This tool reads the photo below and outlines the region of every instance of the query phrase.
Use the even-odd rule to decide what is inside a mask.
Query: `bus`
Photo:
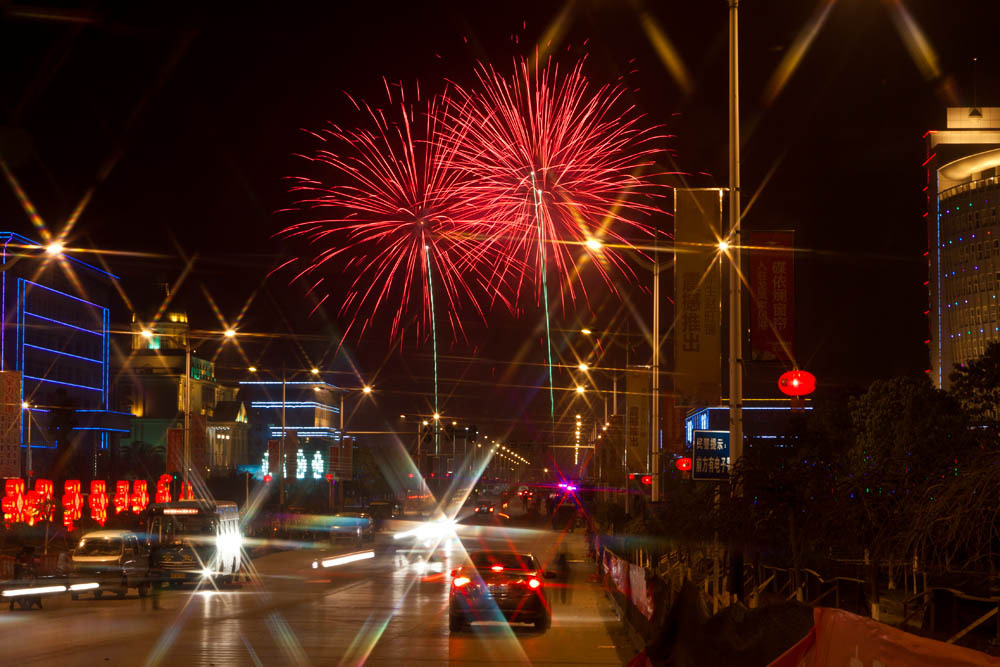
[[[155,503],[148,507],[146,541],[148,547],[150,575],[154,579],[178,587],[186,582],[219,581],[224,584],[234,581],[240,570],[242,539],[238,506],[234,503],[226,501],[188,500],[166,503]]]

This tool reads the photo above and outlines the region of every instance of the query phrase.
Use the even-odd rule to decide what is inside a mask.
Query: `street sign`
[[[692,455],[692,480],[717,480],[728,479],[730,462],[730,431],[694,430],[693,434]]]

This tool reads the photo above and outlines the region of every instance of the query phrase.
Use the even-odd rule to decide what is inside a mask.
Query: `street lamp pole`
[[[738,14],[739,0],[729,0],[729,176],[729,233],[728,242],[730,250],[729,299],[729,394],[730,454],[730,471],[734,470],[743,453],[742,384],[743,368],[742,337],[741,233],[739,104],[738,93],[739,80],[738,57]]]
[[[652,391],[651,430],[648,461],[649,471],[652,476],[651,502],[658,502],[660,498],[660,286],[660,264],[658,254],[658,228],[654,248],[653,283],[653,318],[652,333],[653,343],[652,350],[653,354],[652,365]]]
[[[282,397],[281,418],[282,426],[280,443],[278,461],[276,468],[279,475],[279,509],[284,510],[285,494],[285,468],[284,464],[285,450],[286,424],[286,372],[284,362],[282,365]]]
[[[190,439],[191,388],[190,386],[191,378],[191,355],[190,338],[185,336],[185,371],[184,394],[184,439],[183,448],[182,481],[183,482],[180,496],[183,497],[184,491],[189,483],[189,471],[191,462]]]

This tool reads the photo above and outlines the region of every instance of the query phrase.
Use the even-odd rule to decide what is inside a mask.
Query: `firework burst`
[[[393,309],[390,339],[402,334],[405,325],[414,318],[418,338],[430,332],[433,315],[432,283],[441,292],[453,332],[457,335],[462,328],[457,312],[467,303],[482,317],[487,304],[500,296],[496,289],[482,290],[490,282],[479,273],[495,248],[476,242],[483,226],[480,218],[469,215],[468,178],[450,167],[454,142],[443,140],[441,106],[446,98],[440,95],[425,102],[407,103],[401,85],[396,95],[387,81],[388,111],[351,100],[356,110],[364,114],[367,127],[349,131],[334,125],[312,134],[325,143],[324,148],[305,158],[325,168],[329,177],[322,180],[296,176],[291,191],[302,195],[297,207],[318,218],[290,225],[280,233],[286,237],[307,239],[309,251],[278,268],[297,267],[292,280],[307,281],[319,299],[316,309],[331,295],[331,274],[338,271],[348,282],[340,311],[351,318],[346,334],[356,327],[359,338],[382,309]]]
[[[451,168],[465,183],[469,202],[489,226],[488,243],[503,249],[494,253],[502,260],[493,267],[491,278],[500,284],[513,285],[515,304],[523,285],[534,284],[536,299],[541,297],[546,261],[551,261],[558,277],[562,304],[587,293],[579,279],[581,249],[613,291],[612,273],[632,274],[619,249],[634,248],[634,238],[651,236],[650,216],[663,213],[658,205],[666,193],[664,186],[656,182],[656,162],[664,136],[659,129],[642,126],[642,115],[624,101],[625,89],[620,85],[591,86],[583,72],[584,59],[563,73],[551,58],[542,68],[522,58],[509,78],[489,65],[479,65],[476,88],[455,87],[445,109],[451,131],[445,138]]]

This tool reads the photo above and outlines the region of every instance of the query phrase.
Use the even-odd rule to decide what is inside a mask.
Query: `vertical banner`
[[[192,414],[190,418],[190,454],[192,467],[200,473],[198,474],[203,474],[208,466],[207,427],[207,419],[205,415],[197,414]]]
[[[675,317],[673,329],[675,367],[674,386],[678,405],[691,406],[718,405],[721,401],[721,306],[722,280],[718,244],[722,236],[722,189],[678,189],[674,189],[674,229],[675,261],[674,265]]]
[[[21,473],[20,456],[21,426],[21,385],[20,372],[14,371],[2,371],[0,375],[0,427],[0,478],[11,477],[19,477]]]
[[[182,472],[183,460],[184,436],[184,432],[183,428],[171,428],[167,430],[167,441],[166,470],[169,472]]]
[[[297,432],[293,430],[286,431],[285,442],[285,472],[287,479],[292,480],[297,479],[298,473],[298,458],[299,442]]]
[[[626,369],[626,420],[625,441],[628,471],[647,471],[649,447],[650,442],[651,374],[649,367]]]
[[[754,361],[791,361],[794,353],[794,231],[757,231],[748,233],[749,257],[749,278],[751,297],[751,354]]]
[[[278,476],[279,466],[278,462],[280,454],[280,439],[268,439],[268,470],[265,472],[273,477]]]

